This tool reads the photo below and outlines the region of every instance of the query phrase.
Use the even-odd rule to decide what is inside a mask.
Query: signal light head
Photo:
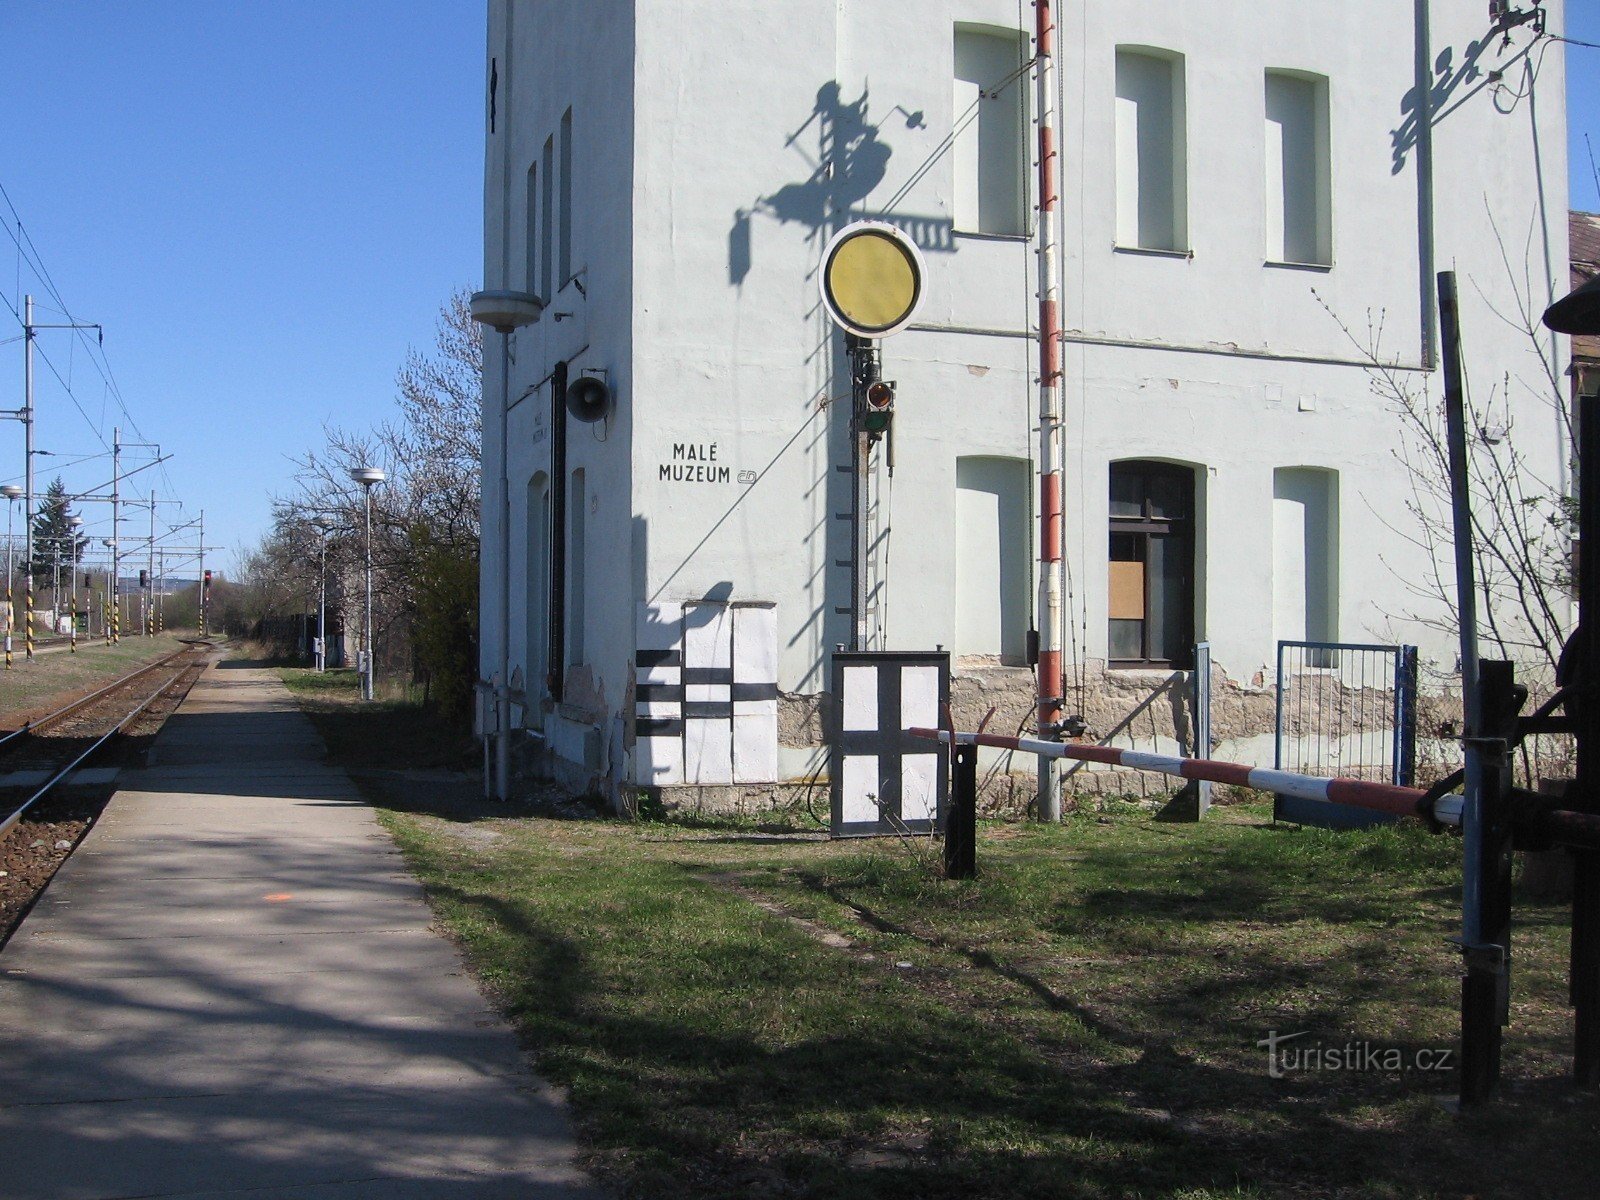
[[[864,410],[862,416],[862,427],[875,437],[881,434],[888,428],[893,415],[896,386],[893,381],[877,381],[866,389]]]

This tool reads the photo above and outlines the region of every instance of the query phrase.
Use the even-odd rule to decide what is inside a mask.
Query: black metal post
[[[1404,644],[1400,649],[1398,668],[1396,736],[1399,740],[1397,762],[1396,782],[1403,786],[1413,786],[1416,772],[1416,751],[1418,678],[1418,647]]]
[[[869,553],[867,484],[870,467],[871,439],[864,423],[867,391],[881,376],[880,358],[875,341],[847,333],[845,338],[852,379],[852,402],[850,432],[852,451],[851,641],[850,650],[868,651],[872,624],[869,612],[868,558]]]
[[[1477,744],[1481,763],[1480,816],[1477,873],[1480,882],[1475,923],[1479,931],[1477,944],[1463,944],[1465,971],[1462,982],[1461,1102],[1464,1106],[1482,1103],[1492,1096],[1499,1081],[1503,1028],[1509,1021],[1509,1009],[1512,848],[1511,804],[1512,770],[1511,746],[1521,698],[1511,662],[1487,659],[1480,664],[1480,705],[1484,725]]]
[[[1477,603],[1463,360],[1455,274],[1447,270],[1437,275],[1452,515],[1463,704],[1464,794],[1461,946],[1463,957],[1461,1029],[1462,1059],[1461,1098],[1464,1105],[1483,1101],[1492,1091],[1499,1072],[1500,1038],[1499,1015],[1505,945],[1492,940],[1492,930],[1482,923],[1494,910],[1493,886],[1484,876],[1485,865],[1494,859],[1493,838],[1489,838],[1485,802],[1501,791],[1496,763],[1487,752],[1493,741],[1486,727],[1477,633]]]
[[[977,747],[973,745],[952,746],[952,785],[945,825],[944,858],[946,877],[950,879],[966,879],[975,877],[975,826],[977,779]]]
[[[1600,612],[1600,397],[1580,396],[1578,406],[1579,563],[1578,568],[1580,627],[1578,631],[1577,702],[1566,707],[1574,719],[1577,746],[1576,783],[1569,791],[1565,806],[1586,813],[1600,812],[1600,703],[1595,702],[1600,680],[1600,627],[1595,623]],[[1570,988],[1575,1020],[1574,1079],[1583,1088],[1600,1085],[1600,852],[1574,849],[1574,878],[1570,957]]]

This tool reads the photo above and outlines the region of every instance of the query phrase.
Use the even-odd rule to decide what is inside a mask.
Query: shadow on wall
[[[1406,166],[1408,156],[1420,141],[1424,112],[1429,116],[1429,125],[1434,127],[1486,88],[1498,85],[1511,67],[1528,59],[1535,45],[1548,44],[1546,39],[1533,40],[1496,64],[1491,72],[1482,70],[1480,61],[1500,35],[1491,31],[1480,39],[1467,44],[1457,65],[1455,48],[1447,46],[1437,54],[1430,68],[1426,107],[1420,103],[1422,98],[1420,81],[1407,90],[1400,103],[1402,121],[1398,128],[1391,131],[1392,149],[1392,174],[1399,174]],[[1501,53],[1508,48],[1507,41],[1501,40]]]
[[[892,211],[899,199],[938,159],[950,151],[953,138],[945,139],[882,210],[875,212],[858,207],[885,181],[894,150],[882,135],[882,124],[869,121],[868,89],[864,88],[858,98],[848,102],[838,81],[828,81],[818,91],[814,108],[803,124],[786,138],[785,147],[799,153],[813,168],[805,180],[784,185],[775,192],[735,211],[729,234],[728,270],[730,283],[740,287],[753,265],[753,217],[759,213],[784,224],[797,223],[809,228],[811,240],[825,239],[854,219],[873,219],[895,224],[924,250],[953,252],[952,222],[947,218],[897,214]],[[908,129],[926,128],[925,115],[896,106],[891,112],[900,115]],[[801,146],[814,127],[816,140],[815,158]]]

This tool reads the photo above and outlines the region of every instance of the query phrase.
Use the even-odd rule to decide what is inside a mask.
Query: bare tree
[[[296,461],[295,492],[278,500],[273,540],[315,567],[317,548],[305,543],[306,532],[319,524],[328,532],[328,576],[341,581],[359,578],[365,563],[365,495],[348,475],[353,466],[381,466],[388,480],[372,490],[375,643],[392,667],[402,664],[415,648],[425,677],[475,670],[475,654],[461,648],[476,641],[476,572],[479,526],[482,337],[470,314],[468,290],[460,290],[442,307],[432,352],[411,351],[397,374],[397,417],[370,432],[325,428],[324,443]],[[453,623],[449,629],[432,629],[418,637],[418,620]],[[452,709],[463,693],[453,683],[443,690]]]
[[[1471,496],[1471,542],[1480,601],[1481,637],[1507,658],[1553,671],[1570,628],[1570,549],[1575,506],[1564,477],[1551,478],[1522,447],[1527,440],[1559,434],[1569,464],[1572,442],[1571,404],[1554,362],[1552,337],[1539,320],[1544,307],[1535,301],[1536,283],[1528,269],[1516,270],[1501,238],[1501,258],[1513,299],[1511,311],[1496,306],[1476,279],[1468,280],[1494,315],[1528,342],[1527,372],[1506,371],[1486,382],[1468,366],[1465,412],[1468,435],[1468,485]],[[1421,605],[1392,615],[1458,637],[1449,459],[1444,404],[1430,377],[1403,370],[1383,352],[1383,314],[1368,314],[1364,334],[1354,330],[1317,296],[1366,363],[1370,390],[1398,420],[1399,443],[1390,451],[1410,483],[1404,522],[1376,515],[1417,554],[1389,568]],[[1524,429],[1529,413],[1538,418]],[[1531,244],[1523,261],[1532,261]]]

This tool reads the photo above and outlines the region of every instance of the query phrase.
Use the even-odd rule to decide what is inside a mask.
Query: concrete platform
[[[160,735],[150,768],[123,772],[110,806],[0,956],[0,1194],[8,1200],[87,1200],[171,1196],[290,1200],[470,1200],[601,1195],[575,1166],[572,1134],[562,1104],[528,1069],[510,1030],[487,1006],[448,942],[431,930],[431,913],[401,857],[343,772],[323,764],[321,743],[273,672],[224,665],[208,670]]]

